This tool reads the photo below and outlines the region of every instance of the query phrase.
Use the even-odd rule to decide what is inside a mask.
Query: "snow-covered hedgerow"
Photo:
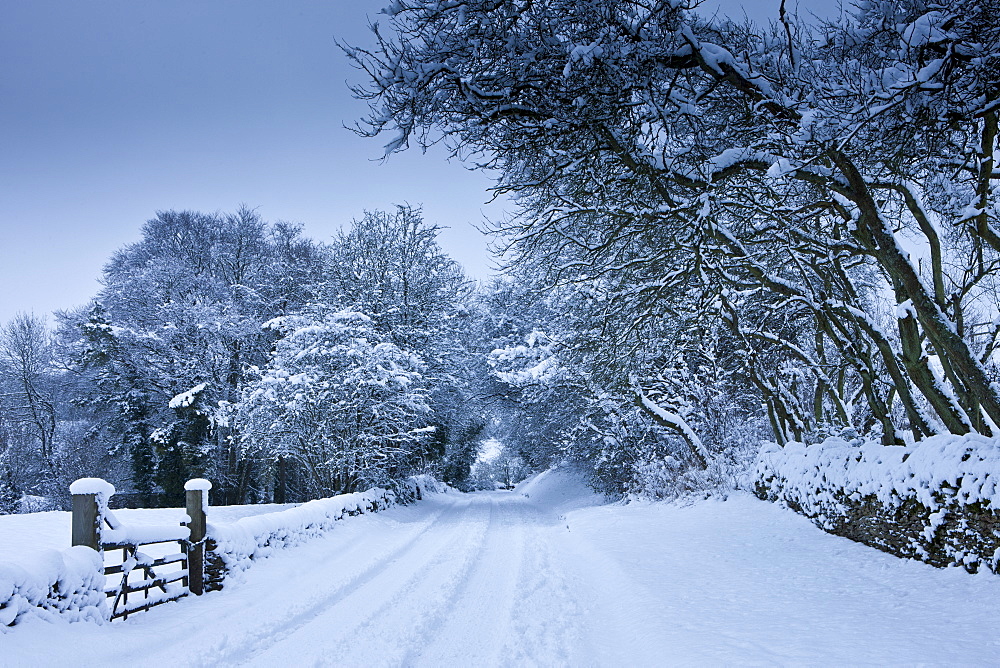
[[[221,589],[226,576],[248,569],[255,560],[267,557],[276,550],[299,544],[331,529],[335,523],[344,517],[380,511],[397,504],[422,499],[427,493],[445,492],[448,487],[428,476],[415,476],[401,482],[398,492],[381,488],[310,501],[300,506],[278,512],[242,518],[230,524],[216,525],[209,521],[207,531],[206,590]]]
[[[77,546],[63,550],[41,549],[30,561],[20,564],[0,563],[0,632],[32,615],[48,619],[58,615],[73,621],[88,619],[101,622],[107,619],[107,606],[104,588],[104,570],[100,554],[87,547]]]
[[[408,503],[415,501],[422,500],[426,494],[432,494],[445,493],[455,490],[447,484],[436,479],[429,475],[422,474],[413,476],[407,478],[397,485],[395,491],[401,502]]]
[[[821,528],[900,556],[922,560],[937,566],[961,565],[971,571],[983,568],[1000,572],[1000,441],[971,433],[965,436],[939,435],[904,448],[833,437],[820,444],[807,446],[793,441],[782,448],[772,444],[763,448],[756,463],[755,492],[760,498],[781,502],[810,518]]]

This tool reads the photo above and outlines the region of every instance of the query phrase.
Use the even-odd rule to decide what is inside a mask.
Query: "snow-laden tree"
[[[118,470],[98,436],[102,424],[76,401],[86,394],[86,381],[66,367],[67,351],[42,318],[31,315],[19,314],[0,328],[0,472],[10,476],[10,484],[24,494],[42,499],[41,505],[47,507],[65,507],[69,500],[68,486],[75,478],[99,475],[114,477]]]
[[[229,215],[166,211],[145,223],[142,240],[118,250],[104,269],[104,287],[89,310],[65,317],[63,327],[76,360],[74,370],[90,379],[88,393],[79,399],[91,405],[131,459],[135,490],[150,504],[163,491],[175,502],[182,498],[186,478],[208,475],[214,480],[217,500],[236,503],[246,498],[255,472],[240,457],[232,433],[213,416],[221,406],[238,401],[248,367],[265,364],[274,336],[260,329],[264,321],[301,309],[322,277],[323,249],[300,236],[298,229],[284,224],[268,225],[254,212],[244,207]],[[178,397],[197,395],[192,405],[172,405]]]
[[[26,313],[20,313],[0,328],[0,392],[0,418],[21,431],[30,440],[44,466],[51,470],[55,468],[54,445],[57,418],[54,400],[52,350],[48,329],[43,319]]]
[[[1000,398],[995,387],[997,218],[997,86],[1000,46],[996,1],[969,0],[940,4],[916,0],[860,3],[839,22],[808,26],[786,15],[765,30],[701,18],[674,2],[539,0],[464,1],[404,0],[387,7],[375,49],[347,49],[370,82],[355,90],[373,109],[360,131],[393,136],[386,152],[443,141],[455,153],[497,174],[497,189],[514,197],[523,214],[500,227],[514,266],[546,269],[550,283],[608,283],[609,308],[637,325],[685,314],[726,324],[741,352],[743,372],[763,399],[778,441],[803,438],[854,424],[897,444],[907,428],[919,437],[939,431],[989,433],[1000,420]],[[619,348],[629,335],[609,332],[608,349]],[[668,408],[650,401],[650,415]]]
[[[423,373],[430,391],[428,399],[431,410],[430,423],[436,427],[421,458],[425,464],[437,469],[450,482],[457,483],[468,472],[469,455],[487,422],[483,406],[477,398],[476,380],[485,372],[482,366],[483,341],[477,332],[477,319],[471,308],[474,288],[459,264],[443,252],[438,242],[439,228],[425,221],[419,209],[402,204],[389,211],[369,211],[332,239],[324,289],[325,301],[343,309],[360,311],[372,318],[373,326],[399,347],[419,355],[425,365]]]
[[[310,496],[327,496],[388,483],[410,472],[434,429],[429,424],[428,386],[422,374],[424,363],[416,354],[403,350],[379,332],[370,318],[360,313],[341,311],[284,317],[265,323],[265,329],[280,334],[268,365],[259,370],[256,380],[246,387],[234,418],[245,447],[258,457],[293,459],[308,475]]]
[[[425,222],[420,209],[400,204],[391,211],[370,211],[335,236],[331,245],[325,288],[325,299],[370,313],[376,327],[385,332],[400,346],[430,350],[460,312],[472,286],[458,263],[444,253],[437,240],[440,228]]]
[[[537,469],[568,459],[590,468],[595,483],[606,492],[670,494],[708,486],[707,481],[732,481],[731,459],[748,457],[744,444],[760,436],[761,417],[759,398],[741,391],[746,383],[733,375],[734,362],[727,353],[717,327],[715,332],[681,331],[675,322],[660,321],[663,326],[636,339],[627,354],[608,341],[611,333],[629,326],[607,316],[604,297],[593,283],[543,291],[521,280],[496,283],[491,301],[497,323],[489,365],[495,382],[491,392],[502,420],[495,432]],[[660,470],[666,459],[680,472],[691,469],[695,478],[684,488],[651,477],[651,471]]]
[[[19,502],[21,495],[14,480],[13,473],[5,460],[0,455],[0,515],[5,514],[13,514],[19,511]]]
[[[86,379],[81,391],[74,401],[89,408],[106,441],[105,448],[112,456],[128,458],[131,470],[131,489],[139,495],[139,502],[146,506],[154,504],[156,462],[150,437],[157,427],[156,362],[148,347],[137,345],[132,330],[111,325],[103,308],[98,304],[89,309],[64,315],[62,335],[68,342],[69,362],[74,372]]]
[[[104,287],[89,308],[61,315],[60,337],[78,416],[70,431],[77,444],[103,443],[107,455],[131,462],[131,476],[118,481],[145,505],[179,500],[186,478],[211,477],[215,503],[303,498],[437,467],[463,475],[471,461],[467,453],[487,421],[475,395],[476,357],[483,342],[471,330],[472,317],[467,306],[473,291],[458,265],[442,252],[436,241],[437,229],[423,223],[418,210],[400,206],[392,214],[368,213],[325,247],[308,240],[293,225],[266,223],[245,206],[233,214],[207,214],[185,211],[162,211],[144,226],[142,240],[119,249],[104,270]],[[363,441],[330,455],[335,423],[343,443],[351,439],[347,418],[335,409],[326,423],[314,415],[317,428],[326,429],[315,449],[309,449],[306,417],[295,426],[299,439],[294,452],[271,441],[259,406],[247,404],[262,380],[257,370],[281,360],[292,344],[282,326],[261,327],[287,316],[323,321],[331,313],[364,311],[369,319],[354,339],[356,350],[341,349],[344,358],[324,369],[317,361],[315,383],[338,383],[345,394],[352,381],[359,383],[350,398],[359,407],[369,398],[368,417],[352,427]],[[390,366],[387,395],[381,397],[370,380]],[[351,367],[359,354],[368,361],[357,368]],[[79,450],[78,464],[93,461]],[[375,425],[386,410],[384,430]],[[338,364],[350,373],[337,377]]]

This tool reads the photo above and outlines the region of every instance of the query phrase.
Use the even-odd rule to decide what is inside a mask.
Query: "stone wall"
[[[1000,506],[996,484],[1000,478],[1000,450],[995,439],[974,436],[939,436],[909,447],[888,447],[856,440],[832,439],[811,446],[791,442],[783,448],[771,445],[764,448],[758,459],[753,489],[759,498],[784,504],[808,517],[823,529],[901,557],[917,559],[939,567],[960,565],[972,573],[984,568],[993,572],[1000,571]]]

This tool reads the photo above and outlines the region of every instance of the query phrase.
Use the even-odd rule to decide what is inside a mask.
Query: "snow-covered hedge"
[[[971,571],[985,568],[998,573],[1000,564],[1000,440],[973,434],[962,436],[940,435],[910,446],[896,447],[834,437],[814,446],[791,442],[782,448],[775,445],[766,445],[758,456],[754,490],[760,498],[783,503],[807,516],[823,529],[900,556],[922,560],[937,566],[961,565]]]
[[[429,475],[418,475],[412,476],[399,483],[395,491],[403,503],[409,503],[415,501],[422,500],[426,494],[446,493],[455,490],[447,484],[437,480]]]
[[[227,575],[245,570],[256,560],[267,557],[276,550],[295,545],[322,534],[332,528],[334,523],[348,516],[380,511],[397,504],[421,499],[428,493],[445,492],[447,487],[428,476],[414,476],[401,483],[396,491],[380,488],[311,501],[297,507],[273,513],[246,517],[231,524],[219,525],[208,522],[207,532],[206,589],[211,590],[220,589]]]
[[[87,547],[77,546],[61,550],[40,550],[29,560],[20,565],[0,563],[0,632],[32,615],[48,619],[59,615],[71,620],[85,620],[104,621],[107,617],[107,606],[104,585],[105,580],[102,560],[97,552]]]

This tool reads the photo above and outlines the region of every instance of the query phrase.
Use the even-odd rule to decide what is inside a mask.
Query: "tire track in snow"
[[[503,607],[504,600],[489,596],[488,582],[483,581],[484,572],[488,578],[497,578],[500,574],[496,558],[498,550],[504,551],[504,558],[510,559],[510,552],[506,529],[510,524],[508,507],[487,496],[491,510],[490,524],[473,558],[464,562],[459,585],[451,591],[448,597],[429,614],[421,625],[422,632],[418,642],[413,642],[400,663],[407,666],[428,662],[428,648],[443,647],[451,656],[451,661],[440,659],[430,661],[431,665],[484,665],[484,661],[475,659],[465,651],[470,637],[476,637],[478,649],[486,628],[494,618],[498,606]],[[456,623],[460,630],[455,632]]]
[[[475,665],[480,666],[499,665],[503,663],[503,650],[510,633],[514,608],[514,593],[525,561],[525,509],[522,503],[511,503],[511,498],[489,498],[498,519],[490,529],[469,573],[446,607],[438,608],[425,625],[435,629],[434,634],[426,636],[420,646],[411,648],[400,663],[407,666]]]
[[[405,555],[417,548],[424,537],[441,524],[449,524],[444,516],[452,514],[457,503],[452,503],[441,509],[402,542],[396,545],[366,564],[358,571],[345,579],[340,579],[334,587],[310,596],[308,600],[282,612],[278,618],[265,624],[254,623],[251,631],[236,639],[225,637],[207,649],[199,651],[197,655],[188,658],[188,665],[199,666],[237,665],[262,652],[310,622],[333,604],[361,588],[391,567]],[[288,583],[286,588],[307,591],[315,588],[316,581],[313,575],[304,573],[298,581]],[[274,608],[266,608],[266,614],[275,614]]]
[[[425,534],[402,555],[398,556],[328,606],[280,636],[260,643],[241,659],[249,665],[277,665],[290,648],[302,662],[305,652],[320,665],[380,665],[397,663],[399,655],[405,652],[425,622],[428,610],[447,603],[447,596],[461,583],[461,574],[475,558],[489,529],[490,519],[479,515],[493,515],[490,509],[467,498],[460,506],[453,498],[451,507],[443,513],[442,521],[435,523],[434,531]]]
[[[413,665],[412,655],[428,643],[429,639],[454,607],[455,601],[463,596],[469,584],[469,575],[481,561],[490,537],[495,534],[497,504],[491,500],[489,504],[482,503],[481,497],[475,500],[475,505],[489,510],[486,519],[475,527],[475,531],[464,535],[457,550],[451,548],[441,551],[426,571],[409,580],[405,589],[401,590],[376,613],[369,617],[360,628],[362,638],[349,634],[348,641],[342,647],[350,646],[351,650],[337,653],[332,663],[339,665]],[[364,648],[379,647],[375,654]]]
[[[569,585],[554,555],[553,535],[563,529],[554,516],[545,513],[531,502],[524,501],[526,537],[525,559],[511,606],[519,612],[512,620],[512,632],[505,645],[503,664],[553,666],[592,665],[593,661],[589,638],[585,632],[582,616],[583,609],[579,602],[580,588]]]

